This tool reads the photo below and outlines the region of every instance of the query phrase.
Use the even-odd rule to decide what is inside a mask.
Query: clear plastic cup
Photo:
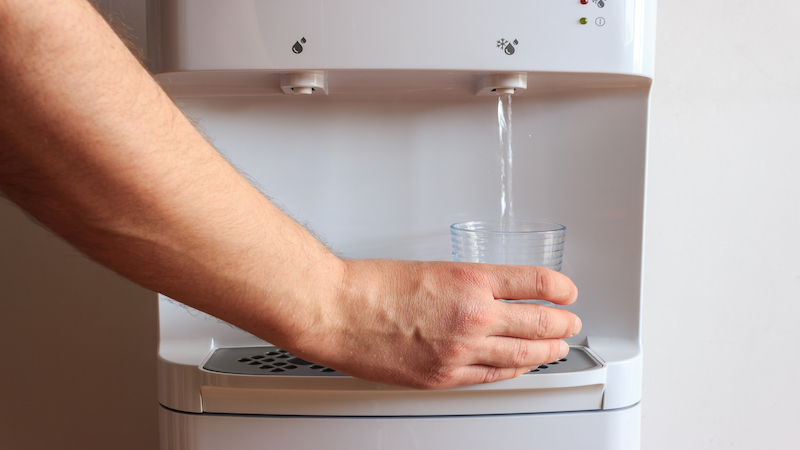
[[[543,267],[557,271],[561,270],[566,232],[566,226],[553,223],[530,221],[516,221],[510,226],[502,228],[500,221],[469,222],[451,224],[452,259],[457,262],[470,262],[496,264],[529,265]],[[534,299],[523,299],[518,301],[556,307],[552,302]]]
[[[459,262],[473,262],[495,264],[529,265],[544,267],[557,271],[561,270],[566,232],[566,227],[560,224],[532,221],[515,221],[511,226],[501,227],[500,221],[476,221],[451,224],[452,256],[453,260]]]

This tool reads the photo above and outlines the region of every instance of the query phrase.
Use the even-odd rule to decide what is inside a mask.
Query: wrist
[[[304,265],[294,267],[278,276],[266,274],[254,280],[258,287],[250,291],[255,294],[251,301],[258,306],[248,313],[247,330],[273,344],[291,351],[296,355],[318,361],[328,349],[327,345],[339,321],[338,306],[345,281],[347,270],[346,262],[315,242],[320,247],[313,250],[314,258],[306,254]]]

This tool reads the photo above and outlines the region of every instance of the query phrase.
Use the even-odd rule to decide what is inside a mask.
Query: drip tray
[[[322,365],[315,364],[301,359],[280,348],[273,346],[260,346],[256,347],[217,348],[203,367],[205,370],[227,374],[248,375],[306,377],[349,377],[349,376]],[[525,374],[524,376],[548,373],[552,374],[581,372],[596,369],[602,366],[599,360],[589,353],[586,348],[579,346],[572,346],[567,357],[558,361],[543,365]]]
[[[538,367],[522,376],[504,381],[439,390],[417,390],[371,382],[348,376],[333,369],[304,360],[276,346],[217,348],[202,367],[201,388],[203,412],[245,414],[346,416],[391,416],[507,414],[564,411],[587,411],[601,408],[607,371],[604,363],[588,348],[574,345],[565,359]]]
[[[223,373],[243,375],[293,376],[306,376],[346,377],[348,376],[328,367],[305,361],[275,346],[261,346],[255,347],[217,348],[202,368],[210,371]]]

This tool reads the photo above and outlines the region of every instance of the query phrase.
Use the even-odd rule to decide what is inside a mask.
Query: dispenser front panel
[[[481,1],[408,0],[400,2],[379,2],[368,0],[297,0],[290,2],[270,0],[161,0],[160,72],[199,70],[396,69],[439,70],[547,71],[620,73],[652,76],[655,0],[519,0]]]
[[[497,118],[497,98],[422,91],[316,96],[205,97],[180,99],[187,113],[199,120],[221,151],[297,219],[307,224],[334,249],[346,257],[451,260],[450,224],[475,220],[500,220],[501,188]],[[626,77],[632,87],[584,89],[518,93],[513,100],[514,202],[517,220],[542,220],[567,226],[563,271],[579,285],[580,301],[569,307],[584,319],[584,336],[619,338],[638,342],[648,87]],[[549,84],[543,73],[535,77],[537,83]]]

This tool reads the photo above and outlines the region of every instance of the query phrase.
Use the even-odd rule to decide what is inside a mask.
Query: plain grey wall
[[[157,449],[157,397],[156,390],[157,304],[155,295],[96,264],[32,221],[6,199],[0,199],[0,340],[0,393],[0,448],[11,450],[24,449]]]
[[[645,259],[643,449],[796,449],[800,438],[798,405],[800,401],[800,334],[795,318],[800,316],[800,150],[800,50],[791,18],[800,16],[800,4],[774,0],[755,2],[673,0],[659,2],[657,72],[653,97]],[[155,388],[156,308],[154,295],[91,263],[24,217],[14,206],[0,200],[0,338],[2,342],[0,446],[11,449],[66,448],[157,448]],[[143,44],[145,0],[108,0],[99,3],[122,17]]]
[[[158,437],[156,376],[157,326],[157,302],[156,295],[99,266],[29,219],[14,205],[0,197],[0,368],[0,448],[5,450],[64,449],[158,449]],[[99,3],[128,24],[132,37],[144,36],[144,2],[103,1]]]

